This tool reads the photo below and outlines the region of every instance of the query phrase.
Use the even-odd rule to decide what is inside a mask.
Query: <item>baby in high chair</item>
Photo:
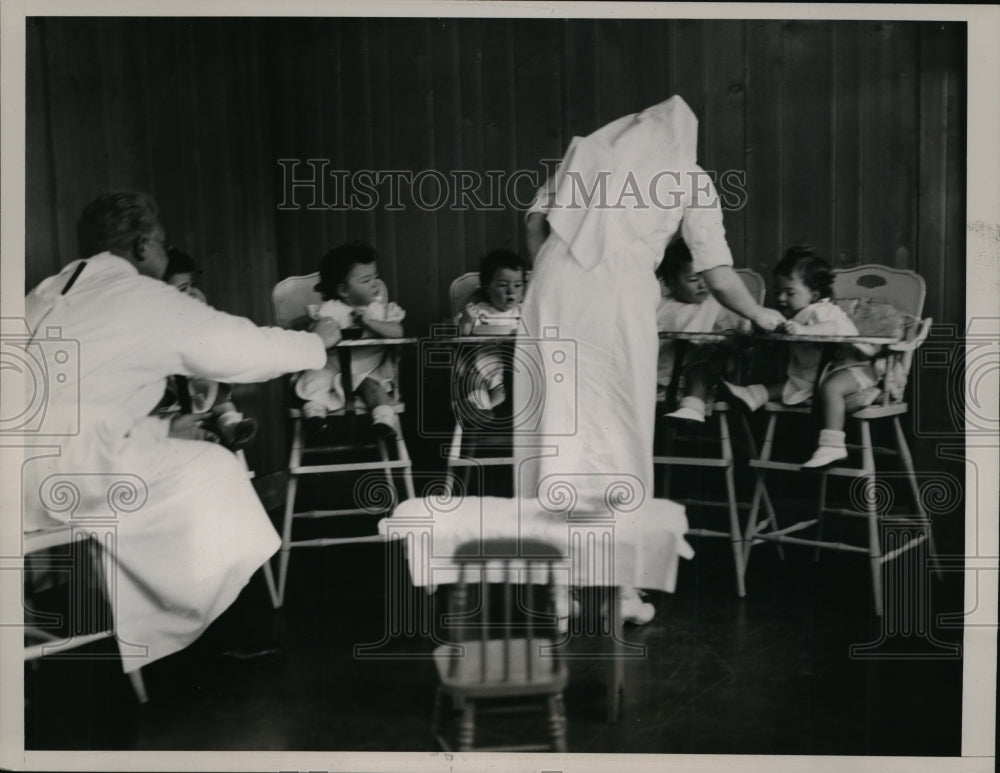
[[[789,249],[775,269],[777,307],[787,318],[778,332],[794,335],[828,335],[857,336],[859,331],[846,313],[832,301],[833,272],[828,263],[807,246],[798,245]],[[834,357],[819,376],[818,395],[823,421],[817,449],[802,468],[821,468],[847,457],[844,428],[847,401],[852,395],[875,386],[877,378],[869,359],[874,352],[869,344],[838,345]],[[751,410],[757,410],[769,400],[780,400],[786,405],[801,404],[812,398],[822,354],[822,343],[796,343],[789,346],[789,361],[786,380],[780,383],[739,386],[724,382],[731,393]]]
[[[168,380],[165,394],[157,408],[158,412],[175,412],[183,404],[182,389],[186,389],[193,414],[207,414],[201,422],[201,427],[218,438],[223,445],[234,451],[245,448],[253,442],[257,429],[256,420],[241,413],[233,401],[231,385],[200,378],[185,379],[171,376]],[[185,294],[207,305],[206,295],[194,284],[194,277],[200,272],[192,257],[178,248],[170,247],[167,252],[168,264],[163,280]]]
[[[489,253],[482,262],[480,269],[480,287],[478,299],[467,304],[459,318],[459,331],[461,335],[492,334],[499,335],[517,333],[520,322],[520,306],[524,296],[526,264],[519,255],[509,250],[499,249]],[[476,350],[470,367],[463,368],[457,375],[462,393],[462,397],[473,410],[487,416],[506,400],[502,357],[497,347],[481,347]]]
[[[394,338],[403,336],[404,310],[395,303],[386,301],[378,275],[376,250],[367,244],[356,242],[341,245],[327,252],[321,260],[320,281],[315,287],[324,300],[322,304],[308,306],[311,320],[330,319],[337,323],[344,338]],[[356,394],[370,411],[375,431],[385,439],[394,438],[400,430],[389,388],[394,376],[385,346],[374,345],[352,348],[351,372]],[[301,372],[295,384],[295,392],[304,401],[303,414],[310,431],[320,432],[327,428],[327,413],[343,408],[347,398],[343,390],[338,354],[330,350],[325,368]]]
[[[657,310],[657,327],[659,332],[715,332],[737,328],[747,323],[739,316],[721,306],[710,293],[701,275],[693,271],[693,259],[690,251],[683,239],[678,237],[665,250],[663,259],[655,271],[661,288],[661,300]],[[680,399],[677,409],[666,415],[671,418],[702,423],[705,421],[706,400],[713,385],[714,372],[718,369],[713,361],[713,346],[697,346],[684,364],[683,373],[674,373],[674,346],[670,340],[660,339],[657,379],[659,390],[664,393],[672,378],[683,378],[684,394]]]

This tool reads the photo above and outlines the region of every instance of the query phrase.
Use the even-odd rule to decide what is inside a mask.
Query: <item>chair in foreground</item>
[[[272,602],[276,608],[283,604],[292,548],[315,547],[385,541],[379,534],[301,539],[293,539],[293,524],[296,519],[312,519],[362,515],[387,515],[392,506],[392,497],[383,497],[383,492],[374,492],[370,506],[296,511],[299,480],[303,476],[382,471],[389,488],[395,490],[395,475],[397,471],[401,475],[407,499],[414,497],[411,462],[402,431],[397,432],[395,443],[396,459],[390,459],[386,441],[376,433],[367,438],[357,431],[356,416],[369,412],[362,401],[349,398],[344,408],[329,415],[343,418],[347,435],[345,442],[328,442],[311,438],[304,430],[304,418],[300,407],[289,408],[288,413],[291,423],[292,437],[288,468],[288,480],[282,527],[282,541],[276,591],[272,591]],[[319,278],[318,272],[309,275],[289,277],[279,282],[273,290],[272,297],[277,325],[289,329],[304,329],[309,320],[307,306],[321,303],[322,299],[314,288]],[[406,410],[399,397],[398,382],[392,388],[393,411],[398,415]],[[398,347],[386,346],[398,381]],[[377,450],[378,460],[366,461],[358,459],[358,454]],[[371,339],[373,345],[386,345],[386,339]],[[342,461],[331,462],[334,457]]]
[[[875,615],[883,615],[882,566],[926,542],[931,559],[936,555],[931,525],[922,504],[912,459],[899,418],[909,412],[904,393],[914,353],[930,332],[931,318],[920,320],[926,292],[924,280],[914,272],[872,265],[834,271],[834,296],[855,323],[860,335],[899,339],[876,354],[872,362],[881,377],[878,396],[872,392],[873,403],[847,412],[848,427],[857,426],[861,443],[846,445],[861,455],[861,467],[838,466],[819,469],[818,503],[815,517],[781,527],[773,511],[761,518],[760,504],[767,496],[765,477],[767,470],[799,472],[801,464],[772,460],[772,453],[777,417],[790,414],[799,421],[813,413],[811,405],[789,406],[773,401],[764,406],[768,419],[760,458],[749,461],[756,472],[755,490],[744,542],[747,561],[753,546],[761,541],[809,546],[820,549],[866,554],[870,563]],[[921,533],[884,553],[879,531],[884,512],[880,514],[876,486],[875,454],[898,456],[915,503],[915,513],[891,515],[916,526]],[[822,539],[823,520],[827,514],[865,519],[867,523],[867,544],[863,546]],[[854,478],[851,493],[855,508],[829,508],[826,499],[828,476]],[[891,420],[896,449],[873,446],[871,421]],[[816,526],[815,538],[798,537],[793,534]]]
[[[533,699],[536,709],[547,710],[550,743],[492,747],[475,747],[479,750],[543,750],[566,751],[566,723],[562,695],[569,674],[553,638],[556,627],[554,563],[566,559],[553,545],[533,539],[497,539],[464,543],[456,549],[454,560],[459,566],[459,580],[450,593],[449,612],[444,625],[456,631],[455,643],[441,645],[433,653],[441,685],[437,689],[432,725],[432,737],[444,750],[451,750],[440,729],[444,700],[449,697],[453,711],[459,712],[458,751],[468,751],[474,748],[477,708],[482,706],[499,712],[524,711],[533,705],[496,705],[506,699]],[[497,613],[491,613],[491,601],[500,593]],[[474,590],[478,590],[478,602],[469,603]]]
[[[749,509],[750,504],[737,499],[734,475],[734,457],[729,419],[730,404],[722,400],[710,400],[706,406],[706,419],[715,421],[719,433],[714,440],[699,426],[687,426],[677,431],[668,419],[664,419],[664,454],[653,456],[654,465],[664,464],[662,497],[670,498],[671,471],[674,467],[717,469],[723,473],[726,499],[686,498],[674,500],[684,505],[705,508],[726,508],[728,517],[728,528],[693,527],[687,533],[692,536],[724,538],[731,540],[738,596],[745,597],[743,531],[739,518],[739,509]],[[764,279],[760,274],[748,269],[736,269],[738,274],[757,303],[763,303],[766,290]],[[697,443],[698,455],[682,455],[671,451],[679,442]],[[756,448],[745,415],[740,416],[750,455],[756,456]],[[675,407],[664,401],[658,404],[658,412],[663,416]],[[762,494],[765,507],[771,512],[771,503],[766,491]],[[680,373],[673,373],[672,380],[680,378]],[[677,342],[683,347],[686,342]]]
[[[111,573],[104,567],[109,555],[100,547],[99,532],[91,533],[67,524],[58,525],[26,532],[23,536],[23,553],[25,557],[45,551],[44,557],[36,562],[35,569],[71,572],[74,578],[80,574],[74,560],[75,555],[85,555],[93,577],[112,606],[110,615],[98,615],[99,619],[95,621],[73,619],[75,613],[87,610],[91,606],[78,598],[70,598],[69,636],[54,633],[53,629],[61,629],[61,620],[55,616],[31,612],[27,576],[25,580],[25,615],[32,614],[34,622],[25,626],[24,661],[29,662],[46,656],[65,657],[67,652],[107,638],[117,638],[113,617],[113,601],[108,579]],[[148,698],[140,668],[127,673],[139,704],[147,704]],[[77,627],[94,627],[94,622],[104,630],[76,634]],[[72,550],[77,544],[86,552],[78,554]],[[126,645],[118,641],[124,658]],[[67,548],[55,553],[54,548]]]

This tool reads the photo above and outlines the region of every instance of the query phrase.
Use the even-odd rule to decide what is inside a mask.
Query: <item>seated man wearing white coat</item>
[[[167,377],[174,374],[231,382],[260,382],[291,372],[323,366],[333,335],[326,328],[310,333],[258,327],[248,320],[222,313],[183,294],[161,280],[167,265],[164,234],[154,202],[142,193],[116,192],[101,195],[84,209],[77,224],[81,260],[73,261],[26,296],[26,318],[33,337],[58,327],[63,338],[79,342],[80,368],[48,384],[47,428],[63,436],[44,444],[61,446],[59,455],[32,459],[24,469],[25,529],[44,527],[54,519],[66,522],[72,514],[47,508],[39,494],[46,479],[63,476],[78,490],[77,513],[106,512],[108,475],[134,476],[145,484],[143,506],[117,515],[113,550],[116,569],[113,611],[118,636],[146,654],[123,659],[126,673],[188,646],[234,601],[253,573],[279,548],[280,541],[239,460],[223,447],[196,439],[204,436],[190,418],[180,424],[149,415],[163,394]],[[68,429],[78,415],[79,431]],[[67,432],[59,433],[59,422],[67,423]]]

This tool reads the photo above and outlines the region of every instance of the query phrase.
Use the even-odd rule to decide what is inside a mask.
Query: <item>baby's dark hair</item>
[[[683,238],[678,237],[666,247],[663,258],[656,270],[656,276],[669,285],[685,272],[686,272],[693,262],[693,257]]]
[[[357,241],[340,245],[330,250],[321,258],[320,269],[320,282],[316,284],[314,289],[321,294],[324,300],[337,298],[337,288],[346,281],[354,267],[358,265],[370,265],[377,262],[377,253],[372,246],[363,242]]]
[[[498,272],[504,268],[520,272],[523,279],[527,269],[527,265],[523,258],[515,252],[505,249],[496,249],[486,255],[481,264],[479,274],[481,288],[486,288],[492,281]]]
[[[779,277],[798,277],[806,287],[815,292],[822,298],[832,297],[833,275],[832,269],[828,262],[816,253],[809,244],[799,243],[788,249],[774,270],[774,276]]]
[[[194,274],[198,272],[197,265],[192,257],[187,253],[176,247],[171,247],[167,250],[168,260],[168,265],[163,277],[164,282],[179,274]]]

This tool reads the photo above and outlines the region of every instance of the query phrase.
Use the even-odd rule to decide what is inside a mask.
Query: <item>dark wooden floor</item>
[[[645,656],[627,662],[624,716],[616,725],[603,721],[602,663],[573,660],[566,696],[569,748],[573,752],[889,755],[956,755],[960,753],[962,661],[944,646],[961,640],[961,631],[935,627],[888,638],[867,657],[851,657],[850,646],[883,640],[881,623],[871,614],[870,581],[865,558],[832,553],[814,564],[810,551],[791,549],[781,563],[769,545],[754,549],[748,579],[748,598],[735,596],[728,545],[723,541],[700,540],[695,559],[683,562],[675,595],[651,594],[659,614],[648,626],[626,629],[627,639],[645,646]],[[381,642],[385,631],[385,545],[301,551],[294,556],[286,606],[275,616],[259,594],[261,629],[271,625],[288,652],[283,661],[250,672],[221,667],[209,648],[198,645],[144,669],[151,703],[138,707],[116,659],[44,661],[37,670],[26,666],[26,749],[404,751],[426,751],[436,673],[424,656],[431,646],[426,636],[390,637],[376,658],[355,658],[355,645]],[[908,599],[910,619],[936,620],[939,614],[962,610],[962,576],[956,573],[931,583],[929,599]],[[482,742],[522,742],[545,735],[542,715],[515,715],[482,723]],[[962,544],[960,533],[938,534],[942,553]]]

